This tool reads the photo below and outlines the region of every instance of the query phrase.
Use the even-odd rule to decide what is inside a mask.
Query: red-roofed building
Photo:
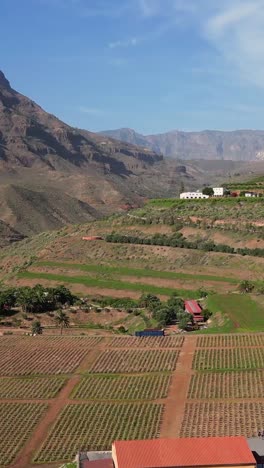
[[[186,300],[185,302],[184,300],[185,311],[193,316],[195,322],[203,322],[204,320],[202,314],[202,310],[199,304],[194,300]]]
[[[216,437],[212,438],[199,438],[165,439],[130,441],[117,441],[112,444],[112,455],[115,468],[199,468],[212,468],[216,467],[221,468],[229,467],[230,468],[241,467],[256,468],[256,461],[244,437]]]

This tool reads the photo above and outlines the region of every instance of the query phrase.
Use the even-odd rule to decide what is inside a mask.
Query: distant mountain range
[[[176,130],[161,134],[151,135],[145,136],[127,128],[105,131],[100,133],[106,136],[125,142],[142,146],[146,148],[168,157],[184,160],[195,160],[199,159],[214,160],[253,161],[264,160],[264,131],[242,130],[228,132],[214,131],[190,132],[185,132]]]

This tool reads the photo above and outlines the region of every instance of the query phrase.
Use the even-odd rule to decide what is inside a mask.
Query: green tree
[[[172,324],[175,320],[176,319],[176,315],[173,309],[174,308],[166,307],[161,307],[163,308],[158,308],[153,312],[153,316],[160,326],[164,326]]]
[[[185,187],[183,181],[181,181],[180,186],[179,192],[180,194],[185,192]]]
[[[73,295],[69,289],[62,285],[55,288],[53,290],[53,295],[57,305],[62,305],[67,304],[71,305],[73,304],[75,300],[75,296]]]
[[[209,187],[205,187],[202,191],[202,192],[204,195],[213,196],[214,194],[213,188]]]
[[[175,294],[174,294],[168,299],[167,304],[169,307],[173,307],[177,310],[184,310],[184,303],[183,299],[178,296]]]
[[[201,288],[199,290],[199,297],[202,298],[206,297],[208,296],[208,292]]]
[[[149,309],[151,311],[155,310],[156,308],[161,306],[162,304],[160,300],[157,296],[150,294],[143,294],[139,300],[139,306],[142,307]]]
[[[182,317],[179,322],[179,327],[180,329],[185,330],[188,328],[190,321],[190,315],[189,317],[187,313],[186,315],[182,316]]]
[[[202,314],[203,318],[205,322],[209,320],[208,319],[212,316],[212,312],[211,311],[207,309],[203,309]]]
[[[248,280],[242,280],[244,281],[240,282],[239,287],[240,292],[245,293],[250,293],[254,290],[255,286],[253,282]]]
[[[13,289],[6,289],[8,290],[1,291],[0,294],[0,312],[9,310],[13,307],[15,306],[16,301],[15,290]]]
[[[69,328],[70,324],[69,318],[66,313],[61,310],[59,310],[56,317],[55,316],[55,321],[58,327],[60,327],[60,332],[62,335],[63,328]]]
[[[39,335],[43,333],[43,328],[40,321],[34,321],[32,324],[31,330],[33,335],[34,334]]]

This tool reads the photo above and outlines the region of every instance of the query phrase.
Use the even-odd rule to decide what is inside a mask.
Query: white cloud
[[[248,81],[264,87],[264,0],[232,0],[224,4],[221,11],[216,12],[209,17],[203,26],[205,36],[219,51],[226,60],[230,66],[236,69],[243,80]]]
[[[140,39],[136,37],[135,37],[124,40],[120,40],[108,43],[108,47],[112,49],[122,47],[129,47],[138,45],[140,41]]]
[[[245,82],[250,82],[259,86],[264,87],[264,0],[138,0],[138,5],[142,16],[147,19],[150,17],[159,17],[162,21],[172,22],[173,18],[175,19],[174,26],[177,27],[180,21],[187,28],[195,29],[201,38],[205,39],[215,48],[225,61],[222,65],[227,71],[236,72],[239,79]]]

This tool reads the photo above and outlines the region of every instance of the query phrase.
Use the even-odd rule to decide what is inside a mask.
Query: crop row
[[[182,346],[184,341],[184,336],[166,336],[164,337],[116,337],[111,341],[110,346],[114,348],[173,348],[177,348]]]
[[[89,376],[82,379],[80,383],[74,391],[73,398],[86,400],[151,400],[163,398],[166,398],[171,380],[171,375],[159,375],[121,376]]]
[[[264,346],[264,334],[262,335],[246,334],[248,335],[224,335],[202,336],[198,337],[197,343],[197,347],[204,348],[209,348],[216,347],[214,348],[235,347],[241,347],[260,346]]]
[[[66,381],[66,378],[56,377],[52,377],[48,378],[21,378],[17,379],[13,378],[0,378],[0,399],[45,399],[54,398],[62,388]]]
[[[198,373],[192,376],[188,394],[188,398],[193,399],[202,399],[219,398],[224,399],[247,398],[264,398],[264,370],[259,371],[226,372],[216,373]]]
[[[59,416],[47,439],[43,444],[35,458],[35,462],[50,462],[72,460],[75,456],[78,450],[110,450],[113,440],[121,440],[155,438],[159,436],[160,426],[163,409],[163,405],[150,403],[138,404],[133,403],[125,404],[94,403],[92,404],[70,404],[65,407]]]
[[[0,375],[3,376],[31,375],[32,374],[59,374],[71,372],[76,368],[88,353],[88,348],[84,349],[78,348],[74,349],[66,348],[46,348],[40,347],[39,349],[25,350],[21,349],[18,354],[17,349],[10,350],[6,350],[6,352],[0,354]]]
[[[13,349],[25,349],[54,348],[86,348],[92,348],[98,344],[103,339],[99,337],[62,336],[58,335],[50,336],[45,335],[43,336],[38,336],[34,337],[26,336],[12,335],[14,336],[4,336],[0,337],[0,350]]]
[[[32,432],[38,423],[42,416],[44,411],[47,407],[45,404],[27,403],[0,403],[1,438],[0,439],[0,465],[3,466],[9,465],[15,458],[22,447],[30,437]]]
[[[264,414],[264,404],[259,402],[245,403],[234,403],[218,402],[212,403],[205,402],[203,403],[187,403],[185,409],[184,417],[180,434],[181,437],[206,437],[229,436],[239,436],[252,437],[257,435],[258,431],[263,428]]]
[[[204,370],[241,369],[246,369],[263,368],[264,356],[264,348],[232,348],[230,349],[203,349],[195,351],[193,362],[193,369]]]
[[[156,372],[165,370],[170,371],[175,369],[177,360],[179,355],[179,351],[173,350],[160,351],[160,350],[112,350],[101,353],[90,369],[91,372],[100,373],[125,373],[148,372]]]

